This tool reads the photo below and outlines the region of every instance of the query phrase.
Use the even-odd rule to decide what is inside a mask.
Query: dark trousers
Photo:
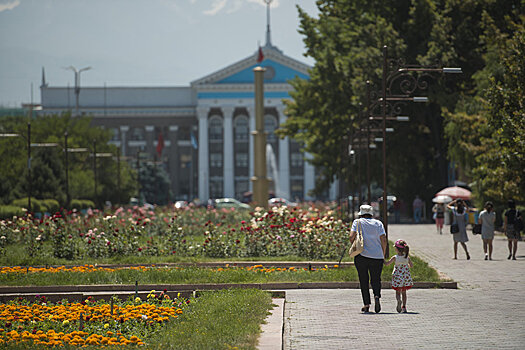
[[[358,273],[360,285],[361,292],[364,305],[368,305],[371,304],[370,294],[369,289],[369,282],[372,286],[374,297],[381,297],[381,276],[384,260],[382,259],[376,259],[360,256],[362,255],[357,255],[354,259],[354,263]]]

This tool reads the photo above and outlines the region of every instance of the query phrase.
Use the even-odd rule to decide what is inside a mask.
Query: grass
[[[321,269],[310,271],[302,269],[281,271],[272,271],[256,269],[252,270],[241,268],[227,268],[223,269],[191,267],[186,267],[181,269],[169,267],[158,267],[144,271],[123,269],[114,271],[74,272],[65,271],[54,273],[39,272],[35,273],[8,273],[0,274],[0,285],[36,285],[40,286],[47,285],[116,284],[134,284],[136,280],[141,284],[185,284],[208,283],[258,283],[281,282],[323,282],[332,281],[336,282],[353,281],[358,281],[357,272],[354,267]],[[411,270],[414,281],[437,282],[441,280],[437,272],[426,263],[417,257],[413,257],[415,267]],[[390,280],[393,269],[393,265],[383,267],[382,279],[386,281]]]
[[[232,289],[210,292],[203,292],[201,296],[195,300],[191,304],[177,320],[168,323],[150,338],[144,337],[145,349],[183,349],[187,350],[198,349],[256,349],[258,337],[261,331],[260,327],[272,307],[272,299],[268,292],[252,289]],[[38,349],[46,349],[50,347],[28,343],[8,344],[2,344],[2,348],[13,350]],[[113,349],[136,348],[131,346],[114,346]],[[63,349],[78,349],[78,347],[67,344]],[[99,349],[99,346],[87,346],[86,349]]]
[[[190,310],[179,317],[179,321],[169,324],[147,344],[147,349],[183,349],[187,350],[196,349],[255,349],[260,331],[260,327],[272,306],[272,301],[269,293],[258,290],[249,289],[249,290],[234,289],[203,293],[192,306]]]

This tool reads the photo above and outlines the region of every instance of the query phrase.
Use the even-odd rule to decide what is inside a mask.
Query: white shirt
[[[352,231],[358,232],[358,221],[359,223],[359,231],[363,233],[364,250],[360,255],[366,257],[376,259],[384,259],[384,256],[380,238],[381,235],[386,235],[382,222],[378,220],[370,218],[362,218],[354,220],[351,230]]]

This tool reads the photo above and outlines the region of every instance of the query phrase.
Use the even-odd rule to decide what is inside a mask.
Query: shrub
[[[60,209],[60,205],[58,201],[54,199],[44,199],[42,201],[47,209],[47,212],[52,213],[56,213]]]
[[[84,199],[73,199],[71,202],[71,208],[74,209],[80,210],[82,209],[95,208],[95,205],[93,201]]]
[[[13,205],[0,205],[0,219],[9,219],[13,217],[14,216],[22,216],[26,213],[25,212],[21,207]]]
[[[47,207],[42,201],[37,199],[33,197],[31,197],[31,211],[34,212],[43,212],[47,211]],[[27,210],[28,198],[26,197],[14,200],[11,204],[11,205],[20,207],[21,208],[26,208]]]

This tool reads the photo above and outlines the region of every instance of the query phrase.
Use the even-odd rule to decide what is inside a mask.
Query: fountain
[[[281,197],[281,190],[279,184],[279,179],[278,174],[277,163],[275,153],[271,144],[266,145],[267,177],[272,180],[270,184],[270,190],[273,190],[275,197]]]

